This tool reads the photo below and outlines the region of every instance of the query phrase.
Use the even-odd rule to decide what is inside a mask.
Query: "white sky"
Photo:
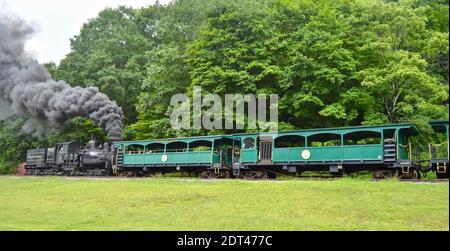
[[[26,49],[34,54],[40,63],[44,63],[52,61],[58,64],[70,50],[70,43],[69,39],[78,34],[82,25],[92,18],[96,17],[99,11],[107,7],[116,7],[120,5],[131,6],[135,8],[144,7],[154,3],[156,0],[0,0],[0,10],[5,9],[32,23],[37,29],[37,31],[32,39],[30,39],[26,45]],[[160,0],[160,4],[167,4],[172,0]]]

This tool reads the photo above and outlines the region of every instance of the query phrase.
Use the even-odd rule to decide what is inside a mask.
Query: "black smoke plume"
[[[119,139],[122,127],[123,112],[116,102],[111,100],[96,87],[72,87],[63,81],[55,81],[43,65],[39,64],[33,57],[24,50],[25,43],[33,33],[33,28],[23,20],[8,13],[3,13],[0,9],[0,111],[0,119],[11,114],[20,115],[25,115],[29,118],[24,127],[25,132],[43,136],[48,129],[61,129],[67,120],[76,116],[81,116],[92,119],[95,124],[104,128],[110,139]]]

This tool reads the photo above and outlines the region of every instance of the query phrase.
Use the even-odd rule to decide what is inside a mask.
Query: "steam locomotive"
[[[27,175],[52,175],[75,176],[105,176],[110,175],[111,166],[113,155],[109,142],[107,142],[102,145],[96,146],[95,140],[91,139],[85,147],[79,142],[74,141],[58,143],[54,147],[29,150],[27,152],[25,169]]]

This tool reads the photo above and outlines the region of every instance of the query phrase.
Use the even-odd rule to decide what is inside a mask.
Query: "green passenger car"
[[[319,165],[333,167],[344,164],[372,164],[380,166],[388,166],[411,165],[412,158],[409,138],[418,134],[417,128],[412,124],[387,124],[389,125],[347,127],[289,131],[270,133],[250,133],[233,135],[241,141],[240,163],[245,166],[263,165],[270,166],[282,165],[300,167]]]
[[[218,136],[189,137],[185,138],[162,139],[150,140],[113,142],[116,148],[115,165],[123,169],[132,170],[137,168],[146,171],[152,168],[156,170],[163,170],[157,168],[179,167],[197,167],[218,168],[227,163],[231,163],[231,148],[233,141],[230,137],[218,135]]]

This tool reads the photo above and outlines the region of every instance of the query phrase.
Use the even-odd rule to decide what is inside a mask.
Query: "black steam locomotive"
[[[101,176],[110,175],[113,153],[109,143],[97,146],[94,139],[91,139],[85,147],[79,142],[74,141],[59,143],[53,147],[29,150],[27,152],[27,158],[25,168],[27,175],[53,175],[76,176]]]

